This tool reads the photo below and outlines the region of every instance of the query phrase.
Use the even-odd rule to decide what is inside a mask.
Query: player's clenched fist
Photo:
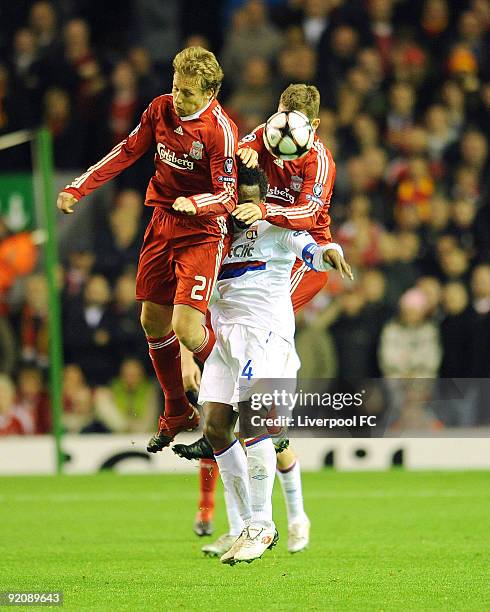
[[[57,199],[57,208],[61,211],[66,214],[70,214],[74,212],[74,207],[78,200],[71,194],[67,192],[60,192]]]
[[[249,168],[255,168],[258,164],[258,153],[254,149],[248,148],[243,148],[238,150],[236,154],[241,161],[245,166]]]
[[[182,197],[178,197],[174,202],[172,206],[173,210],[179,212],[184,213],[191,216],[196,214],[196,208],[192,201],[188,198]]]

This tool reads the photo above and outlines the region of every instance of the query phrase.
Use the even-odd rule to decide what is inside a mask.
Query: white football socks
[[[272,513],[272,494],[277,462],[275,449],[271,437],[267,436],[250,439],[246,441],[250,495],[250,502],[252,513],[251,522],[254,526],[256,525],[270,528],[273,524]]]
[[[300,467],[298,459],[296,459],[293,465],[285,471],[278,470],[279,479],[281,483],[287,508],[288,524],[305,521],[306,516],[304,511]]]
[[[250,524],[251,515],[249,481],[247,465],[247,458],[243,449],[238,440],[236,438],[232,444],[214,455],[218,465],[225,492],[225,499],[227,507],[234,508],[238,513],[243,523]]]
[[[230,496],[225,496],[225,502],[227,515],[229,526],[228,535],[239,536],[243,530],[245,525],[241,517],[239,512],[238,507],[234,498]]]

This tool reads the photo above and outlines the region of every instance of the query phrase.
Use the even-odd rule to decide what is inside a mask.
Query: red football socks
[[[216,462],[211,459],[200,459],[200,465],[199,480],[200,488],[199,509],[201,521],[211,521],[213,517],[215,504],[215,493],[217,481],[219,474],[219,470]]]
[[[164,394],[165,398],[165,416],[177,416],[182,414],[188,409],[189,403],[185,395],[182,378],[180,351],[180,344],[174,332],[173,331],[161,338],[153,338],[147,337],[149,352],[155,372]]]

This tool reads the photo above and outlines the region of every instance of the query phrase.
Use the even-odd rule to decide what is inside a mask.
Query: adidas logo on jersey
[[[173,131],[176,133],[180,135],[183,135],[183,130],[181,126],[180,125]]]
[[[275,157],[274,162],[278,166],[283,169],[284,167],[284,163],[282,159],[276,158]]]

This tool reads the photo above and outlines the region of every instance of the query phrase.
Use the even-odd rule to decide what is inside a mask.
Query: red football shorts
[[[328,278],[328,272],[316,272],[307,267],[302,260],[296,259],[292,270],[290,291],[294,312],[298,312],[302,308],[326,285]]]
[[[166,212],[162,207],[156,207],[146,230],[140,254],[136,282],[136,300],[141,301],[150,301],[161,305],[180,304],[188,304],[205,314],[223,258],[229,249],[232,237],[227,219],[224,215],[210,218],[179,216]]]

